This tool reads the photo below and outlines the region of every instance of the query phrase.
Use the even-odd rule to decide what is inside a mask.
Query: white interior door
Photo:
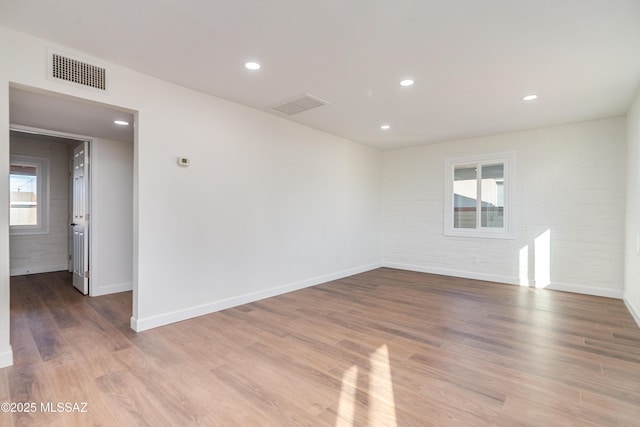
[[[79,291],[86,295],[89,293],[89,212],[89,182],[88,163],[89,157],[88,148],[88,142],[84,142],[74,149],[73,158],[72,213],[71,217],[72,237],[72,242],[73,284]]]

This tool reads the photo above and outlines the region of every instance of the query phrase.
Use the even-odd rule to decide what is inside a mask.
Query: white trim
[[[5,352],[0,352],[0,368],[8,367],[9,366],[13,365],[13,354],[11,346],[9,346],[8,350],[3,351]]]
[[[640,328],[640,310],[636,310],[636,309],[629,300],[624,296],[623,300],[627,308],[637,324]]]
[[[16,154],[10,154],[10,165],[17,164],[36,166],[37,186],[36,194],[37,200],[36,204],[37,208],[37,225],[9,225],[9,235],[26,235],[49,234],[50,210],[50,160],[46,158],[28,155]]]
[[[131,328],[138,332],[208,314],[259,300],[272,297],[335,280],[376,269],[382,267],[381,262],[367,265],[337,272],[297,282],[222,300],[212,302],[189,308],[139,319],[131,317]]]
[[[389,268],[439,275],[462,278],[515,285],[519,285],[519,280],[508,276],[495,275],[482,273],[470,272],[459,270],[444,269],[442,268],[398,263],[389,263],[385,262],[382,266]]]
[[[68,271],[68,267],[65,263],[64,265],[43,266],[16,268],[10,270],[10,276],[17,276],[24,275],[45,273],[63,271]]]
[[[92,137],[84,135],[57,131],[46,129],[34,127],[20,125],[14,124],[10,124],[10,130],[19,131],[19,132],[35,134],[50,136],[81,141],[91,142],[95,137]]]
[[[424,266],[385,262],[382,266],[390,268],[448,276],[454,277],[493,282],[512,285],[521,286],[518,277],[513,277],[472,272],[446,269]],[[622,299],[622,291],[603,288],[597,288],[580,285],[556,283],[552,283],[543,289],[561,291],[603,297]]]
[[[623,291],[604,288],[589,287],[582,285],[571,284],[557,283],[552,283],[544,289],[582,294],[611,298],[619,299],[623,299]]]
[[[90,286],[90,296],[92,297],[124,292],[133,290],[133,285],[132,281],[127,283],[117,284],[100,287],[96,288],[95,286]]]

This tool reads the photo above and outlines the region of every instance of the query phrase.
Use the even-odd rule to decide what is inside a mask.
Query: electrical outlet
[[[187,167],[190,165],[190,161],[188,158],[184,157],[178,157],[178,165]]]

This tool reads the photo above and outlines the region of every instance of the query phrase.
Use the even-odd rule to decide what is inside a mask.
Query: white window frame
[[[49,233],[50,180],[49,171],[49,159],[23,155],[10,155],[10,164],[19,164],[35,166],[37,171],[37,225],[10,225],[10,235],[24,235],[45,234]]]
[[[444,179],[445,189],[444,218],[444,235],[448,236],[511,239],[516,239],[515,214],[514,210],[515,204],[515,178],[516,156],[514,151],[489,154],[446,158],[444,167],[445,175]],[[498,164],[504,164],[504,222],[503,227],[481,227],[481,203],[480,184],[479,187],[476,208],[477,219],[475,228],[454,228],[454,196],[453,189],[455,167],[465,165],[475,165],[480,168],[485,165]]]

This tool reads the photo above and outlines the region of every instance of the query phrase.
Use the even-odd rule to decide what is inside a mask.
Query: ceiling
[[[377,148],[386,149],[625,115],[640,82],[640,0],[324,0],[316,2],[296,0],[193,0],[185,3],[170,0],[58,0],[49,3],[36,0],[0,0],[0,24],[47,39],[101,59],[118,64],[197,90],[234,101]],[[272,106],[306,93],[330,104],[289,116],[274,111]],[[251,60],[263,65],[259,71],[248,71],[242,64]],[[399,82],[407,77],[416,81],[412,87],[400,87]],[[532,93],[540,94],[537,100],[524,103],[522,96]],[[389,130],[379,128],[388,123]]]
[[[35,128],[72,134],[128,142],[133,142],[134,138],[133,126],[134,122],[133,114],[93,103],[78,102],[78,98],[70,98],[59,96],[52,96],[45,93],[38,93],[10,87],[10,124],[30,128]],[[127,122],[130,126],[122,126],[114,124],[115,119]]]

